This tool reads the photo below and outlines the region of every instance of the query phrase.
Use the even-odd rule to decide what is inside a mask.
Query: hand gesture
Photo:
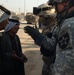
[[[27,58],[23,53],[21,59],[23,62],[27,62],[28,59]]]
[[[18,56],[17,56],[15,51],[13,51],[12,54],[12,58],[15,60],[20,60],[22,59]]]

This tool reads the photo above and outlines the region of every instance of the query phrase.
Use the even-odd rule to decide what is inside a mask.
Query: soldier
[[[40,9],[38,10],[42,9],[39,13],[35,14],[35,15],[39,16],[39,20],[40,22],[43,26],[44,27],[42,31],[42,34],[48,36],[46,37],[51,38],[52,34],[53,26],[55,28],[56,23],[56,19],[55,18],[56,14],[54,8],[54,6],[53,8],[50,4],[50,6],[46,3],[44,4],[42,4],[38,6],[38,7],[33,10],[33,11],[36,9]],[[43,47],[45,46],[41,45],[40,48],[41,54],[43,54],[42,59],[44,63],[43,62],[42,75],[51,75],[52,73],[51,68],[53,68],[54,60],[55,62],[56,49],[53,49],[55,50],[51,52],[47,51],[49,52],[44,51],[47,49]],[[46,10],[43,10],[44,9]],[[34,13],[35,13],[36,12],[34,12]]]
[[[53,71],[53,75],[74,75],[74,30],[73,32],[74,28],[74,0],[49,0],[49,4],[53,4],[55,7],[57,14],[57,19],[59,28],[58,37],[57,47],[56,51],[57,49],[56,53],[57,52],[55,64]],[[39,45],[43,44],[43,46],[51,51],[51,49],[52,51],[56,42],[55,40],[56,40],[54,37],[48,38],[45,36],[41,34],[37,31],[31,27],[25,27],[26,32],[30,35],[31,35],[31,36],[35,41],[39,41],[38,42],[37,44]]]
[[[57,18],[59,29],[58,39],[57,50],[56,60],[55,63],[53,75],[74,75],[74,30],[73,32],[74,28],[74,0],[49,0],[49,4],[51,4],[55,6],[55,9],[57,13]]]

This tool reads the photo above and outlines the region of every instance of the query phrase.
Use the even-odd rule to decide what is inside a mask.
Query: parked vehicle
[[[39,17],[35,15],[32,13],[26,13],[25,20],[26,18],[27,24],[36,24],[38,21]]]

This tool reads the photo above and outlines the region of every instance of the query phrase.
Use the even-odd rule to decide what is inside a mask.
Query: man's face
[[[55,10],[57,14],[58,13],[62,11],[63,9],[64,11],[64,9],[67,5],[67,3],[65,2],[61,2],[63,3],[57,3],[53,6],[55,6]],[[58,10],[58,11],[57,12],[57,10]]]
[[[40,17],[39,18],[39,19],[42,24],[43,25],[47,26],[47,23],[45,23],[49,20],[42,16]]]
[[[40,22],[45,26],[51,25],[50,24],[51,20],[52,21],[51,17],[47,16],[48,17],[39,17]]]
[[[61,4],[57,4],[58,12],[59,12],[63,10],[63,5],[60,3]]]
[[[17,33],[19,29],[19,25],[15,25],[14,27],[9,30],[10,33],[15,34]]]
[[[5,20],[0,23],[0,30],[6,29],[5,28],[8,23],[8,19]]]

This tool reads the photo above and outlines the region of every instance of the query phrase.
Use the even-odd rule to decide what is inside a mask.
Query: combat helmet
[[[44,16],[45,17],[50,16],[55,17],[56,16],[54,7],[52,7],[52,6],[47,4],[48,3],[42,4],[38,6],[38,9],[42,10],[36,15],[40,16]]]
[[[57,12],[57,20],[60,20],[57,22],[61,23],[64,18],[65,18],[68,13],[69,7],[70,9],[73,5],[74,7],[74,0],[49,0],[48,3],[48,5],[53,5],[51,6],[55,5],[55,8]],[[65,6],[62,11],[59,12],[58,9],[57,4],[63,3],[64,2],[68,2],[68,5]],[[63,17],[62,14],[62,13],[64,13]]]
[[[70,5],[74,5],[74,0],[49,0],[48,3],[48,5],[54,5],[56,3],[60,3],[68,1]]]
[[[40,6],[33,8],[36,10],[33,10],[34,14],[38,16],[45,16],[43,17],[50,16],[56,16],[54,7],[51,7],[53,6],[46,4],[48,3],[46,3],[39,5]],[[35,11],[35,12],[34,13],[34,11]]]

